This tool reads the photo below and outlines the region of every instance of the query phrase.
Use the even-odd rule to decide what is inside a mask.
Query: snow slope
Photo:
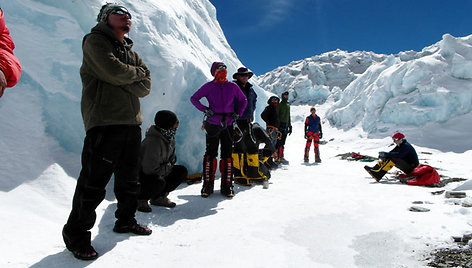
[[[82,57],[81,44],[82,38],[96,23],[96,16],[101,6],[106,1],[96,0],[66,1],[34,0],[2,1],[6,21],[16,45],[15,53],[23,65],[23,77],[15,88],[7,90],[5,97],[0,100],[0,124],[2,128],[2,140],[0,144],[0,154],[6,157],[0,164],[0,189],[8,191],[26,181],[32,180],[53,163],[59,163],[70,176],[76,177],[80,169],[80,155],[82,148],[84,133],[80,110],[81,84],[79,73]],[[189,103],[190,96],[204,83],[211,79],[210,66],[213,61],[225,61],[230,75],[242,64],[227,42],[216,17],[216,10],[208,0],[177,0],[173,1],[157,0],[121,1],[133,13],[133,25],[130,35],[134,42],[134,47],[151,71],[153,84],[151,94],[142,100],[143,132],[150,126],[157,111],[163,109],[174,110],[182,123],[178,135],[191,138],[183,140],[177,149],[181,154],[180,161],[194,171],[201,167],[201,157],[194,157],[204,149],[204,138],[199,130],[203,115]],[[256,85],[256,93],[264,100],[266,94]],[[262,111],[263,106],[259,106],[257,115]]]
[[[153,233],[149,238],[112,233],[116,204],[111,193],[97,210],[97,223],[92,230],[92,243],[101,256],[94,262],[77,261],[65,248],[59,234],[69,212],[75,181],[57,164],[52,165],[36,180],[22,185],[9,192],[0,192],[0,226],[4,231],[0,248],[0,266],[5,267],[157,267],[396,267],[425,267],[425,254],[438,247],[454,245],[450,237],[470,233],[472,208],[465,208],[462,204],[472,204],[472,187],[466,190],[468,197],[464,199],[446,199],[444,195],[432,195],[431,192],[442,189],[402,185],[390,176],[377,184],[362,168],[366,163],[342,160],[335,155],[347,152],[358,152],[374,156],[380,150],[388,150],[389,139],[370,139],[360,130],[344,131],[329,127],[325,122],[324,136],[329,142],[320,149],[323,162],[317,165],[313,163],[313,151],[310,165],[302,164],[304,143],[302,125],[308,106],[293,107],[294,132],[288,139],[286,154],[291,164],[273,172],[269,190],[258,186],[247,187],[235,186],[235,198],[230,200],[220,195],[218,189],[208,199],[200,198],[200,184],[182,185],[169,196],[178,205],[173,210],[154,206],[152,214],[137,213],[138,220],[152,227]],[[414,145],[419,153],[421,162],[441,167],[440,174],[452,177],[470,177],[470,169],[458,163],[463,157],[472,157],[472,150],[462,154],[446,153]],[[430,212],[412,212],[407,209],[413,206],[429,208]],[[442,190],[451,190],[461,183],[446,185]],[[323,117],[328,105],[319,108],[319,112]],[[425,204],[412,204],[422,200]]]

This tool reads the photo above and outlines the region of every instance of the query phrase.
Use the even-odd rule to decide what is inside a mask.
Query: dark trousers
[[[215,159],[218,155],[218,147],[221,142],[221,159],[230,158],[232,154],[233,132],[232,126],[228,126],[224,128],[220,126],[214,125],[205,122],[206,138],[206,151],[205,155]]]
[[[90,231],[96,220],[96,207],[105,199],[105,188],[114,173],[115,177],[114,192],[118,202],[115,214],[117,225],[126,225],[136,223],[135,214],[137,205],[138,183],[138,162],[141,139],[141,130],[139,126],[132,126],[114,125],[112,126],[95,127],[87,131],[82,152],[82,169],[78,178],[73,200],[71,213],[63,230],[65,241],[69,248],[90,244]]]
[[[286,140],[288,133],[288,127],[279,127],[279,130],[282,134],[280,141],[279,139],[276,146],[278,148],[284,146],[286,142]]]
[[[409,163],[404,160],[400,158],[389,158],[395,163],[395,167],[396,167],[401,170],[406,174],[408,174],[412,172],[417,165],[413,163]]]
[[[141,185],[141,189],[140,193],[138,197],[139,200],[145,200],[154,199],[163,196],[167,193],[171,192],[177,188],[183,181],[187,176],[188,172],[186,167],[179,165],[174,165],[171,171],[168,175],[164,177],[155,175],[150,175],[144,174],[141,170],[140,174],[139,181]]]

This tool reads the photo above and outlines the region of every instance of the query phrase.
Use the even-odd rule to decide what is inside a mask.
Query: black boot
[[[364,168],[377,182],[381,180],[381,179],[387,172],[381,169],[381,168],[377,163],[374,167],[364,166]]]
[[[216,168],[217,162],[216,158],[211,158],[211,159],[207,156],[204,157],[203,166],[203,186],[201,192],[201,196],[206,198],[207,197],[213,193]]]
[[[309,151],[310,147],[306,146],[305,148],[304,157],[304,162],[307,163],[309,162]]]
[[[315,157],[315,161],[316,163],[320,163],[321,161],[320,156],[319,147],[315,146],[314,149]]]

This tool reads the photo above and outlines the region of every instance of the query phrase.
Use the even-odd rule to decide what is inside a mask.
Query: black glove
[[[385,158],[387,153],[385,152],[379,152],[379,158]]]
[[[323,135],[322,131],[321,133],[320,131],[319,138],[320,139],[322,139]]]
[[[288,135],[291,135],[292,133],[292,127],[290,124],[288,127]]]
[[[210,117],[214,115],[214,112],[209,108],[208,108],[204,110],[204,112],[207,117]]]
[[[238,113],[234,113],[230,116],[235,120],[236,120],[240,117]]]
[[[308,133],[306,131],[304,136],[306,140],[307,138],[308,140]]]

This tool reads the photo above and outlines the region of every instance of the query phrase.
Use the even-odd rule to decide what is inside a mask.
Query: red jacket
[[[21,74],[21,66],[19,61],[17,57],[13,54],[13,50],[15,47],[8,28],[5,23],[4,14],[0,8],[0,67],[4,74],[7,81],[7,87],[12,87],[19,81]]]
[[[440,179],[440,177],[436,170],[432,167],[428,165],[425,165],[419,164],[410,174],[404,175],[405,177],[416,176],[416,178],[408,180],[407,183],[409,185],[429,185],[437,183],[439,183]]]

